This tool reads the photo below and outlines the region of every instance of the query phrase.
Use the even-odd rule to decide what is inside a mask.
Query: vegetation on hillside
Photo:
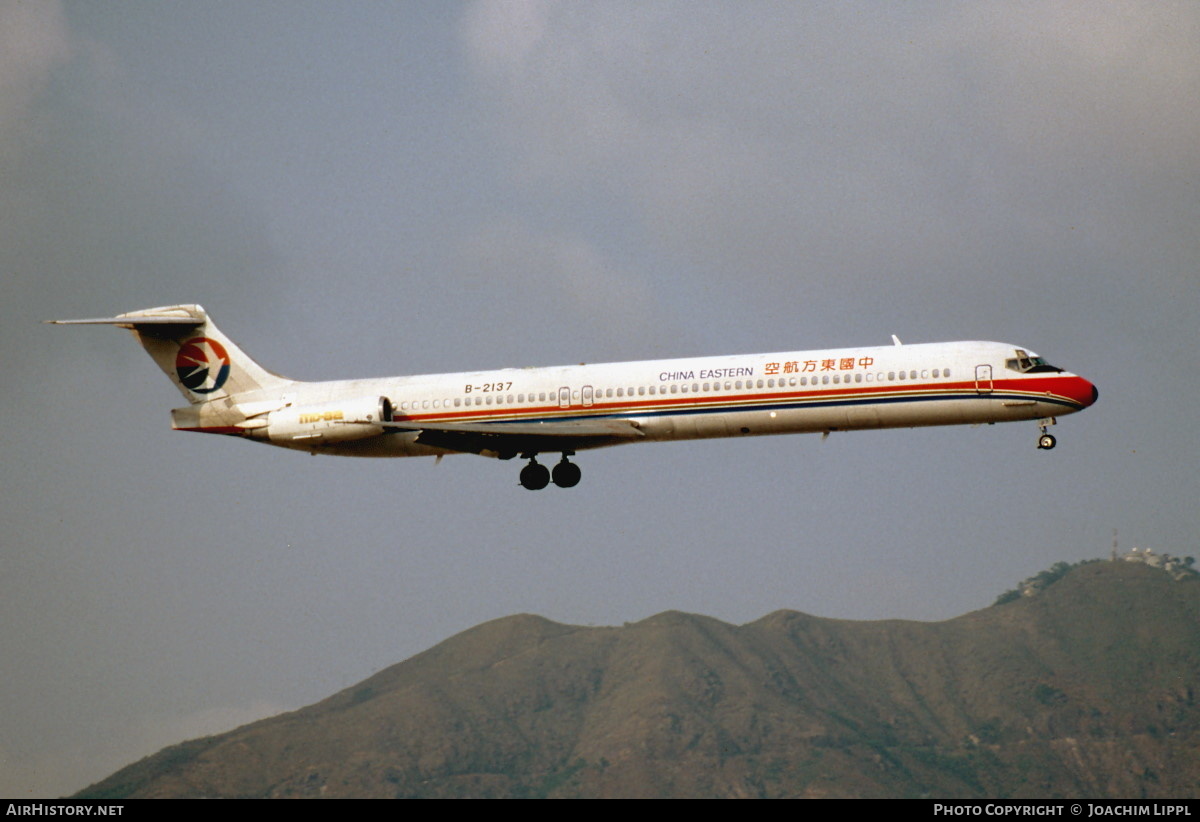
[[[583,628],[522,614],[479,625],[310,707],[166,750],[87,788],[80,796],[129,797],[996,797],[1183,798],[1200,793],[1200,585],[1184,584],[1143,562],[1092,562],[1056,565],[1038,577],[1039,595],[938,623],[833,620],[782,610],[740,627],[701,616],[670,611],[623,627]]]

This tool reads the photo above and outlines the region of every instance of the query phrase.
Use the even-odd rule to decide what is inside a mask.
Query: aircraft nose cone
[[[1075,377],[1075,383],[1072,387],[1071,396],[1084,408],[1089,407],[1095,403],[1098,398],[1098,390],[1096,386],[1089,381],[1081,377]]]

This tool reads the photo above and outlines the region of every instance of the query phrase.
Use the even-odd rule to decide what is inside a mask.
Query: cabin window
[[[797,378],[793,376],[789,378],[789,385],[793,387],[797,386]]]
[[[856,373],[854,376],[854,380],[856,383],[860,383],[863,381],[863,377],[862,373]]]
[[[679,386],[676,384],[672,384],[670,387],[670,393],[673,394],[677,393],[678,391]]]
[[[739,390],[742,388],[742,382],[743,381],[739,380],[735,382],[735,388]]]
[[[948,378],[951,376],[950,369],[946,368],[948,369],[943,369],[943,376],[944,378]]]
[[[681,389],[682,393],[688,393],[690,387],[686,384],[682,384]]]
[[[646,391],[645,386],[638,386],[638,392],[639,396],[645,395]],[[651,393],[653,393],[653,386],[651,386]]]
[[[829,375],[824,375],[821,380],[822,384],[828,385],[830,380],[830,379]]]
[[[840,384],[841,380],[839,375],[835,374],[834,376],[833,374],[833,383],[836,384]]]

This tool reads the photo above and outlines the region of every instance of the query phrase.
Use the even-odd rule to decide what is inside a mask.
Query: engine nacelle
[[[385,397],[362,397],[303,406],[293,406],[271,412],[267,417],[267,433],[270,440],[278,443],[301,442],[315,445],[356,440],[381,435],[386,429],[377,423],[393,421],[393,411],[391,401]]]

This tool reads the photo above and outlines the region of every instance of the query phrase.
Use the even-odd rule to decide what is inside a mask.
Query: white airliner
[[[60,324],[106,324],[129,329],[191,404],[171,411],[174,429],[231,435],[315,454],[402,457],[470,453],[502,459],[525,458],[519,481],[527,489],[576,486],[581,470],[568,458],[581,450],[631,443],[723,437],[1036,420],[1040,428],[1039,449],[1054,448],[1055,440],[1046,430],[1058,417],[1093,405],[1098,391],[1088,380],[1051,365],[1027,349],[997,342],[958,342],[888,346],[537,368],[320,382],[293,381],[263,369],[218,330],[200,305],[177,305],[134,311],[109,318],[49,321]],[[543,452],[562,455],[552,471],[536,460]]]

